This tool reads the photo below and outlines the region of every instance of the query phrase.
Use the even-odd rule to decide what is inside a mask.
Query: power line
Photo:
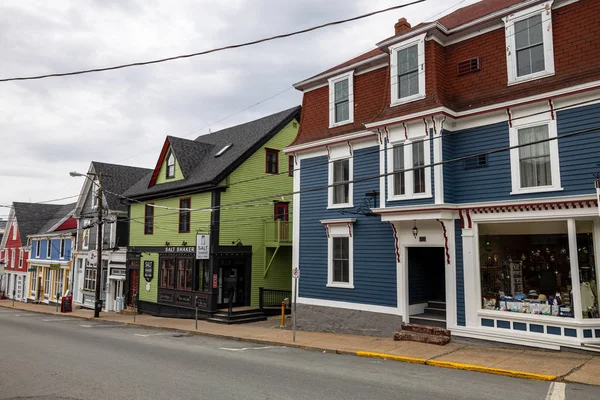
[[[273,36],[243,43],[225,46],[199,52],[146,61],[124,64],[108,67],[74,71],[70,72],[21,77],[7,78],[0,79],[0,82],[18,81],[43,79],[53,77],[59,77],[101,72],[160,63],[199,56],[231,49],[240,48],[289,37],[313,31],[327,27],[338,25],[366,18],[375,15],[421,3],[427,0],[416,0],[409,3],[395,6],[349,18],[331,22],[292,32]]]

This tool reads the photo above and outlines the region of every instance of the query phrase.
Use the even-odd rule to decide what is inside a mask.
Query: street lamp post
[[[86,178],[91,181],[92,184],[98,186],[97,195],[97,201],[98,205],[97,210],[97,250],[96,278],[95,291],[95,299],[94,318],[99,318],[102,306],[102,302],[100,298],[101,285],[102,269],[103,223],[103,206],[102,183],[101,178],[109,175],[107,175],[100,173],[90,173],[84,174],[72,171],[74,172],[70,172],[70,177],[76,177],[81,176]],[[98,183],[89,177],[89,175],[96,176],[98,179]]]

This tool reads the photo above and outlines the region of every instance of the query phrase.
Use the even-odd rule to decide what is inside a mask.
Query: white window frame
[[[20,249],[19,250],[19,258],[18,267],[20,270],[23,266],[23,253],[24,253],[22,248]]]
[[[12,240],[16,240],[17,238],[17,224],[15,221],[12,226]]]
[[[354,97],[353,82],[354,70],[353,70],[340,75],[333,77],[328,80],[329,84],[329,128],[332,128],[352,123],[354,122]],[[348,80],[349,113],[349,119],[343,121],[335,122],[335,83],[339,82],[344,80]]]
[[[514,121],[509,133],[510,137],[510,154],[511,170],[512,190],[511,195],[557,191],[563,190],[561,183],[558,142],[557,137],[557,124],[556,119],[552,119],[548,120],[546,116],[542,115],[528,118],[526,120]],[[521,188],[520,165],[519,148],[511,148],[519,145],[518,130],[539,126],[548,125],[548,138],[553,140],[549,140],[551,177],[552,181],[552,185]]]
[[[91,198],[92,205],[92,209],[94,210],[98,208],[98,188],[94,178],[91,182],[91,186],[92,190],[91,189],[92,195],[92,200]]]
[[[552,19],[552,10],[553,0],[536,5],[537,6],[509,15],[504,18],[506,38],[506,47],[508,74],[508,86],[538,79],[545,77],[555,75],[555,70]],[[519,77],[517,74],[517,60],[515,30],[515,23],[532,17],[540,13],[542,17],[542,24],[545,70]]]
[[[16,249],[12,248],[14,249],[11,249],[11,268],[14,269],[15,267]]]
[[[425,56],[425,38],[426,34],[423,34],[389,47],[390,53],[390,80],[391,106],[394,106],[422,99],[426,97]],[[398,98],[398,75],[397,52],[413,46],[417,44],[419,72],[419,93],[402,98]]]
[[[89,248],[89,242],[90,230],[89,226],[91,222],[91,220],[89,219],[84,219],[83,222],[83,227],[89,227],[87,228],[82,230],[82,250],[88,250]]]
[[[423,199],[432,197],[431,172],[431,142],[429,136],[421,136],[423,137],[413,138],[406,140],[393,142],[388,145],[387,152],[387,166],[389,175],[387,176],[388,184],[388,201],[399,201],[413,199]],[[425,169],[425,193],[414,193],[414,180],[412,144],[419,141],[423,141],[423,145],[425,161],[424,167]],[[404,172],[405,176],[405,194],[401,195],[395,195],[394,173],[394,154],[393,147],[399,145],[404,144],[404,168],[411,171]]]
[[[60,259],[64,259],[66,254],[66,239],[64,238],[60,238],[59,247],[59,257]]]
[[[50,238],[51,239],[46,239],[47,244],[46,255],[46,259],[51,259],[52,257],[52,252],[51,254],[52,248],[52,239]]]
[[[41,250],[41,239],[40,241],[39,239],[35,241],[36,245],[36,249],[35,258],[40,258]]]
[[[351,219],[346,221],[320,221],[326,226],[328,233],[328,276],[327,287],[335,288],[354,289],[354,270],[353,266],[354,258],[353,244],[354,226],[355,219]],[[343,282],[333,282],[333,238],[348,238],[349,252],[349,261],[348,276],[349,280],[347,283]]]
[[[345,156],[329,160],[328,183],[328,209],[347,208],[353,208],[353,156]],[[344,160],[348,158],[349,166],[349,176],[348,191],[349,189],[348,198],[348,203],[341,203],[335,204],[333,203],[334,197],[334,187],[332,186],[334,183],[333,179],[334,177],[334,162]]]
[[[175,170],[176,161],[175,163],[175,157],[171,149],[170,149],[167,154],[165,165],[165,179],[171,179],[175,178],[176,171]],[[172,175],[169,173],[170,169],[171,165],[172,167],[172,171],[173,171]],[[171,157],[172,159],[172,165],[170,162]]]

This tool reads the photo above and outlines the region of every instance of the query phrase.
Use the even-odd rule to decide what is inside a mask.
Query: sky
[[[0,205],[9,205],[14,201],[38,202],[79,195],[84,178],[70,178],[69,171],[87,172],[91,160],[150,168],[154,167],[166,135],[190,138],[259,118],[301,104],[302,94],[291,85],[374,48],[377,42],[393,35],[395,22],[403,16],[413,25],[439,17],[478,0],[427,0],[422,3],[353,22],[263,44],[153,65],[92,74],[28,81],[0,83]],[[289,32],[410,2],[406,0],[66,0],[40,1],[3,0],[0,4],[0,79],[103,67],[191,53]],[[8,208],[0,208],[0,219],[7,216]]]

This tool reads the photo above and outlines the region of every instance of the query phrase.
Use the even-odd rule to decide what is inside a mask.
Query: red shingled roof
[[[309,80],[311,79],[328,73],[334,71],[338,70],[351,65],[371,58],[381,54],[386,54],[379,48],[375,48],[345,62],[334,67],[328,69],[305,80]]]
[[[437,20],[448,29],[452,29],[469,22],[486,16],[490,14],[523,2],[522,0],[484,0],[477,3],[459,9]]]

